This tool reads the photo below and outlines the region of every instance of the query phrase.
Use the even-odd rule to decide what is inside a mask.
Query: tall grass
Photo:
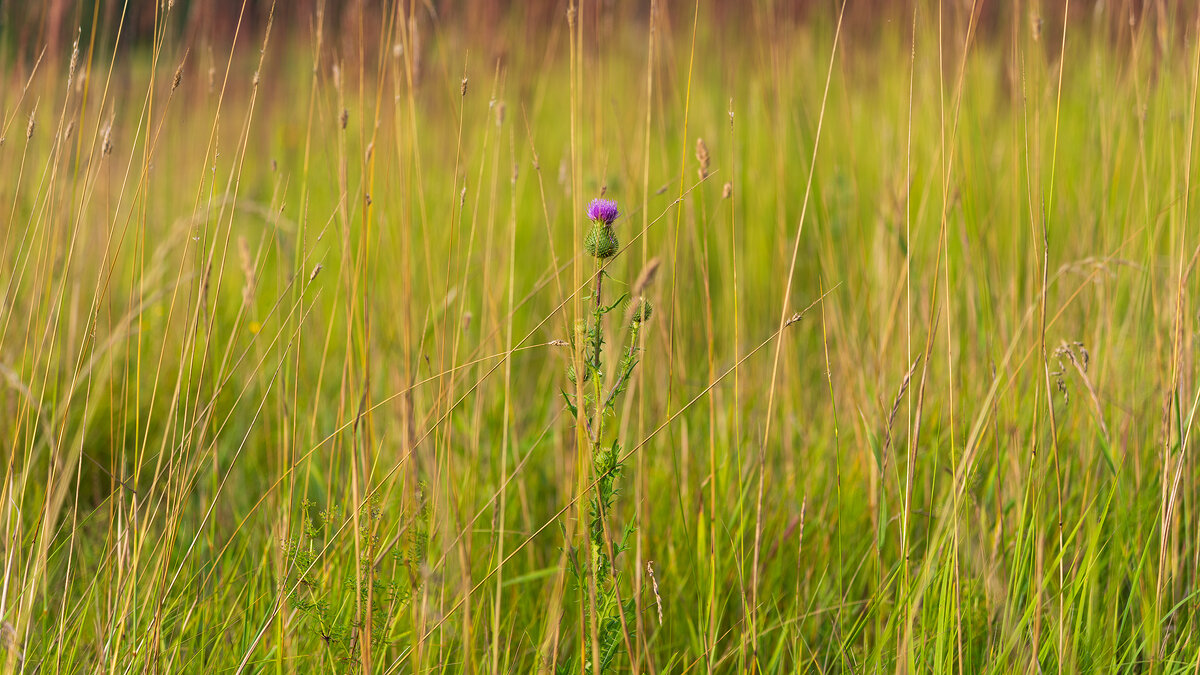
[[[264,25],[228,44],[185,43],[164,5],[149,45],[103,51],[122,37],[81,34],[71,52],[9,59],[0,94],[0,438],[7,449],[0,488],[0,641],[4,672],[549,672],[563,667],[612,672],[1196,672],[1200,528],[1195,450],[1200,233],[1191,196],[1200,56],[1197,26],[1160,30],[1152,12],[1054,25],[1015,11],[1010,31],[980,33],[980,15],[922,3],[875,34],[846,28],[836,7],[794,26],[757,4],[730,25],[703,6],[669,15],[654,1],[642,22],[616,26],[597,4],[572,5],[546,35],[493,50],[482,38],[440,22],[418,3],[389,4],[332,30],[320,4],[307,33]],[[613,308],[605,342],[576,339],[576,325],[601,319],[585,206],[601,194],[620,201],[619,251],[604,264],[604,299],[645,296],[655,305],[654,321],[631,321]],[[582,372],[612,384],[635,352],[624,398],[587,397]],[[602,429],[621,440],[617,483],[595,461]],[[513,18],[496,35],[529,35]]]

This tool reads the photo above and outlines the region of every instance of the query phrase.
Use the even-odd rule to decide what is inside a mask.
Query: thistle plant
[[[588,317],[576,326],[570,340],[572,348],[581,354],[582,384],[574,364],[568,365],[567,378],[573,386],[562,392],[572,416],[583,421],[585,428],[576,432],[585,434],[590,449],[592,490],[588,501],[586,539],[581,545],[568,547],[569,568],[582,595],[590,580],[594,579],[595,601],[582,602],[588,635],[595,635],[598,649],[589,651],[598,663],[586,659],[582,669],[588,672],[605,672],[610,669],[622,645],[624,625],[628,624],[634,605],[627,595],[623,601],[618,585],[620,577],[615,566],[616,558],[627,549],[633,526],[627,523],[618,540],[611,542],[608,535],[610,516],[624,468],[620,440],[610,437],[606,421],[615,415],[617,401],[626,391],[639,361],[639,337],[652,312],[652,307],[636,287],[633,297],[622,294],[606,304],[603,292],[606,264],[618,251],[620,243],[612,225],[619,215],[616,201],[595,198],[586,210],[591,224],[584,242],[586,252],[596,260],[596,271],[589,300],[591,309]],[[622,306],[624,311],[619,312],[628,327],[617,365],[610,373],[605,366],[606,317]],[[563,672],[579,672],[573,660],[563,665]]]

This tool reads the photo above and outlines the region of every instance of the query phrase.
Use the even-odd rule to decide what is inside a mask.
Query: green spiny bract
[[[619,246],[619,240],[612,226],[596,222],[590,229],[585,239],[585,249],[589,255],[601,260],[609,259],[617,253]]]

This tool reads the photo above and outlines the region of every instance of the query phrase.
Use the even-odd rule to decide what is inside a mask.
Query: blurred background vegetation
[[[273,12],[275,22],[293,34],[310,30],[319,8],[336,34],[340,27],[351,33],[360,15],[380,20],[383,13],[378,3],[361,0],[285,0],[75,0],[0,0],[0,33],[9,53],[28,58],[45,47],[48,55],[62,54],[62,44],[70,44],[77,26],[87,36],[94,29],[99,45],[112,44],[120,29],[122,46],[146,45],[155,33],[156,22],[170,4],[170,23],[189,43],[228,42],[238,35],[247,40],[258,32]],[[981,35],[1011,33],[1014,16],[1028,15],[1030,21],[1043,22],[1051,35],[1060,31],[1063,20],[1105,22],[1117,37],[1141,21],[1153,22],[1159,41],[1166,41],[1172,33],[1180,34],[1197,13],[1200,4],[1187,0],[1015,0],[993,1],[949,0],[940,4],[948,25],[959,25],[974,10]],[[476,37],[491,37],[496,49],[503,50],[505,42],[517,37],[528,39],[548,32],[567,8],[567,0],[405,0],[417,11],[412,13],[443,28],[453,25]],[[705,0],[706,13],[724,26],[723,36],[734,41],[745,39],[744,23],[750,21],[787,27],[826,14],[836,4],[827,0]],[[845,20],[848,36],[871,37],[895,21],[910,16],[916,0],[855,0],[847,5]],[[597,20],[594,24],[646,23],[650,3],[643,0],[602,0],[587,6]],[[691,14],[694,5],[686,2],[664,2],[662,11],[677,16]]]

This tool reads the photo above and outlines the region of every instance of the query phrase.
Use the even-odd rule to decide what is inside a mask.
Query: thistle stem
[[[602,385],[600,381],[601,365],[602,331],[601,327],[602,307],[603,268],[601,264],[597,270],[594,281],[594,290],[593,294],[594,304],[593,329],[595,333],[593,344],[594,351],[592,365],[596,372],[593,375],[595,383],[597,405],[594,411],[594,418],[592,441],[594,454],[598,449],[602,439],[603,423],[603,408],[600,402],[600,397],[602,393]]]

